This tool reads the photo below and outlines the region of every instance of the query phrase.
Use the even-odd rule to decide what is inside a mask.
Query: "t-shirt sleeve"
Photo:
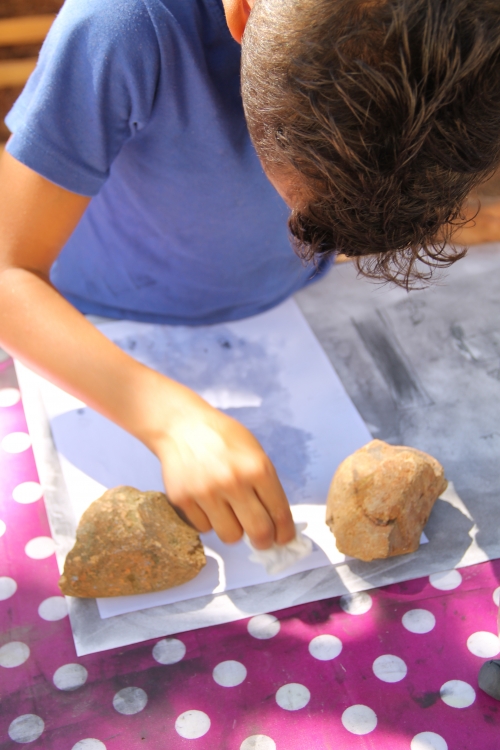
[[[153,107],[160,69],[160,52],[154,25],[142,0],[66,0],[44,43],[37,66],[5,121],[13,134],[7,145],[8,152],[15,158],[49,180],[73,192],[90,196],[96,195],[108,176],[113,161],[126,141],[147,125]]]

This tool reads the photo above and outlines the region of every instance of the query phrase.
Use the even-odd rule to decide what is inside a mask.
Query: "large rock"
[[[77,531],[76,543],[66,558],[64,572],[59,581],[59,587],[64,594],[77,597],[106,597],[145,593],[162,590],[185,583],[195,577],[206,563],[204,551],[197,532],[179,518],[163,493],[150,491],[143,493],[131,487],[121,486],[109,490],[100,498],[91,504],[82,516]]]
[[[365,561],[413,552],[418,548],[421,534],[436,500],[447,486],[443,468],[438,461],[426,453],[404,446],[391,446],[379,440],[373,440],[343,461],[333,478],[328,495],[326,521],[335,536],[338,549],[345,554]]]

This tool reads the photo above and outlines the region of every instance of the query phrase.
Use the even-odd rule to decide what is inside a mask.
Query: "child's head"
[[[364,273],[405,284],[425,277],[415,264],[418,257],[431,266],[446,266],[463,254],[443,244],[461,217],[461,207],[472,188],[485,179],[500,162],[500,0],[256,0],[243,37],[242,92],[250,133],[268,175],[287,195],[294,195],[290,229],[307,258],[338,251],[350,256],[368,256],[357,261]]]

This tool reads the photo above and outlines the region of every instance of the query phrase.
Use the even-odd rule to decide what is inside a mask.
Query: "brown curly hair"
[[[292,211],[288,225],[299,253],[306,259],[319,258],[338,252],[356,258],[361,274],[393,282],[408,288],[421,285],[436,267],[447,267],[466,252],[449,244],[455,228],[464,222],[462,207],[471,190],[490,176],[500,161],[500,0],[256,0],[243,37],[242,96],[251,137],[268,174],[298,174],[307,196],[304,207]]]

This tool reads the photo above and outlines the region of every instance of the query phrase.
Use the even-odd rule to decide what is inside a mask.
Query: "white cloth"
[[[295,524],[296,532],[296,537],[290,542],[284,545],[273,544],[271,548],[264,550],[258,550],[251,544],[250,540],[246,534],[243,536],[245,541],[252,551],[249,559],[253,562],[259,563],[263,565],[268,575],[277,575],[295,563],[309,555],[313,549],[313,544],[311,539],[302,533],[307,524],[303,523]]]

